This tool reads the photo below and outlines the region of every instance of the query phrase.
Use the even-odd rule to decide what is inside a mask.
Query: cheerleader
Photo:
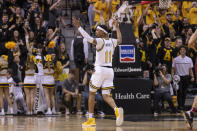
[[[4,108],[3,94],[6,97],[9,107],[8,109],[10,109],[10,114],[14,114],[13,113],[12,103],[9,97],[9,87],[8,80],[6,75],[8,70],[8,56],[6,55],[1,55],[0,60],[0,103],[1,111],[0,115],[5,115]]]
[[[44,73],[44,78],[43,83],[44,91],[47,103],[48,109],[46,113],[47,115],[56,114],[55,107],[54,90],[55,86],[54,73],[56,61],[56,56],[54,52],[52,51],[48,50],[48,53],[45,57],[44,70],[43,69]],[[51,109],[50,104],[51,106],[52,104],[52,112]],[[50,51],[50,54],[49,52]]]
[[[36,66],[34,62],[35,62],[35,56],[31,55],[28,55],[26,66],[25,76],[24,83],[24,89],[26,96],[27,111],[27,115],[32,115],[34,102],[34,90],[36,86],[35,82],[34,75],[36,68]]]

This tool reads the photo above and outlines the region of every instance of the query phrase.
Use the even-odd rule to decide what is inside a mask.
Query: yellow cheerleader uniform
[[[44,88],[54,88],[55,86],[55,81],[54,76],[55,64],[53,60],[52,62],[52,56],[50,55],[46,55],[45,59],[44,70],[43,68],[44,74],[44,76],[43,83],[42,83]]]

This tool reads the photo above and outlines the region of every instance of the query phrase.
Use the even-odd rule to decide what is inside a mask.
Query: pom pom
[[[16,48],[16,43],[12,41],[8,41],[5,45],[5,48],[10,49],[14,48],[15,46]]]
[[[48,45],[48,48],[54,48],[56,44],[54,41],[50,41]]]

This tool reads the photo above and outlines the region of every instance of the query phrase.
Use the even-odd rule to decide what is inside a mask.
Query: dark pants
[[[85,63],[83,62],[75,61],[76,68],[80,69],[79,70],[79,82],[82,83],[83,81],[84,72],[83,69],[85,65]]]
[[[158,113],[159,111],[159,104],[160,100],[165,100],[169,103],[170,109],[171,107],[172,112],[176,112],[176,110],[173,104],[172,99],[172,95],[171,97],[170,92],[165,92],[161,93],[156,91],[154,95],[154,109],[155,107],[154,111]]]
[[[187,91],[187,89],[189,85],[190,81],[190,77],[188,76],[181,76],[180,79],[179,85],[179,89],[177,93],[178,93],[177,97],[178,101],[178,109],[179,109],[183,110],[184,108],[185,102]]]

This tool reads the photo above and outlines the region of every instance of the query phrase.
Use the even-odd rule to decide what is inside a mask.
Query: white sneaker
[[[98,114],[100,117],[105,117],[105,113],[101,111],[99,111]]]
[[[77,115],[82,115],[83,113],[81,111],[77,111]]]
[[[124,113],[123,108],[116,108],[115,112],[116,118],[116,126],[121,126],[123,124],[124,120]]]
[[[56,111],[54,107],[52,110],[52,114],[56,114]]]
[[[1,116],[4,116],[5,114],[4,110],[3,112],[2,110],[0,113]]]
[[[66,115],[70,115],[70,113],[69,108],[66,108],[66,112],[65,113]]]
[[[52,114],[51,109],[47,109],[49,110],[44,114],[48,115],[51,115]]]
[[[31,112],[28,111],[26,114],[27,115],[31,115]]]
[[[14,114],[13,109],[14,108],[10,108],[10,114]]]
[[[158,117],[158,113],[156,112],[154,112],[154,117]]]
[[[85,115],[87,119],[89,116],[89,112],[87,111]]]

